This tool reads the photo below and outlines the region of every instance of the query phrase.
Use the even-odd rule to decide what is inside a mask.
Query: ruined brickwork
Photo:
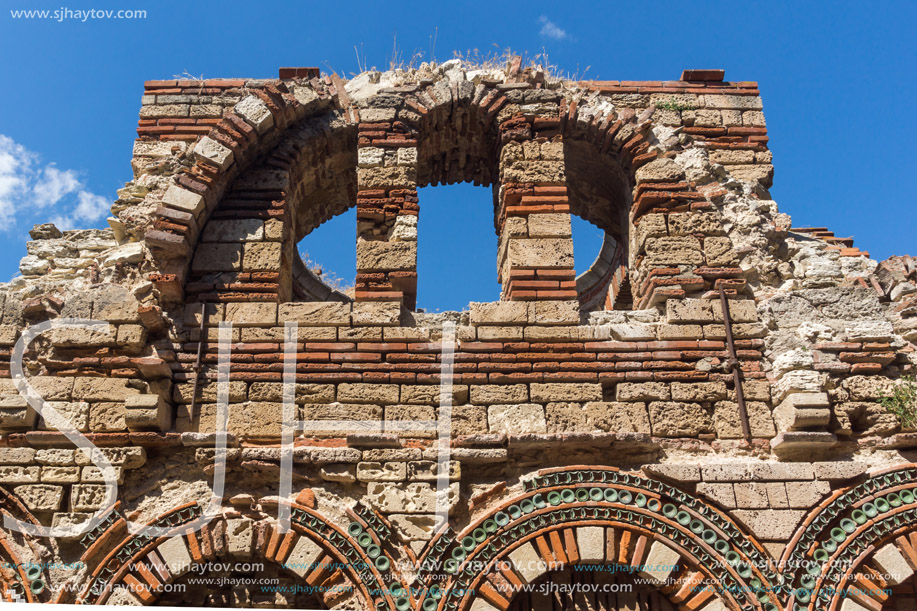
[[[917,365],[917,259],[897,256],[881,263],[822,228],[797,229],[769,196],[773,166],[757,83],[723,81],[722,70],[686,71],[679,81],[562,81],[535,69],[475,69],[455,61],[418,70],[364,73],[347,81],[308,68],[281,69],[280,78],[263,80],[149,81],[145,84],[130,182],[119,193],[108,230],[59,231],[52,225],[36,226],[18,277],[0,288],[0,514],[37,526],[75,525],[107,507],[100,469],[16,389],[25,382],[108,457],[120,478],[114,511],[86,535],[43,538],[6,527],[0,535],[0,590],[4,599],[91,604],[208,604],[442,611],[530,609],[809,609],[845,611],[915,609],[917,561],[917,437],[881,404]],[[468,181],[492,187],[501,300],[443,314],[416,312],[418,187]],[[333,290],[301,262],[295,246],[309,231],[355,205],[357,214],[354,295]],[[310,594],[270,594],[249,587],[215,587],[179,596],[167,592],[210,561],[263,562],[260,574],[318,588]],[[285,379],[297,421],[347,420],[377,423],[361,430],[307,429],[294,435],[292,496],[279,497]],[[577,214],[607,232],[594,266],[576,277],[570,217]],[[583,581],[633,584],[632,593],[577,594],[518,593],[523,584]],[[230,405],[225,474],[215,462],[220,394]],[[199,531],[187,526],[208,510],[215,478],[227,482],[212,519]],[[62,325],[23,337],[35,324],[86,318],[109,324],[90,329]],[[447,491],[448,527],[436,528],[436,477]],[[292,529],[286,533],[277,519],[279,501],[292,500]],[[448,409],[450,432],[402,426],[409,421],[441,422]],[[126,521],[173,529],[162,536],[133,532]],[[634,574],[574,568],[615,563],[635,567]],[[221,333],[228,383],[218,385]],[[452,376],[442,361],[454,349]],[[16,382],[18,350],[25,377]]]

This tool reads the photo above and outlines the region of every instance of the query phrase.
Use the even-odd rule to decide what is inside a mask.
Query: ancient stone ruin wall
[[[0,386],[0,513],[38,526],[68,526],[107,508],[101,470],[17,390],[16,352],[30,387],[108,457],[120,477],[115,512],[86,535],[49,539],[5,529],[0,537],[2,596],[40,602],[176,604],[160,586],[186,579],[188,567],[219,559],[258,559],[285,582],[330,588],[310,599],[276,596],[270,605],[440,610],[558,608],[567,603],[516,593],[520,584],[570,577],[571,565],[619,563],[641,568],[640,600],[662,609],[906,609],[915,605],[917,437],[881,404],[917,365],[917,259],[899,256],[880,263],[823,228],[795,228],[768,194],[774,172],[757,84],[723,81],[722,70],[686,71],[680,81],[562,81],[535,69],[484,70],[453,61],[417,70],[363,73],[347,82],[309,68],[281,69],[280,79],[146,82],[132,164],[134,177],[119,193],[108,230],[59,231],[51,225],[35,226],[19,276],[1,289]],[[416,311],[418,187],[467,181],[492,187],[501,300],[439,315]],[[317,226],[356,205],[357,282],[352,297],[329,287],[300,261],[295,245]],[[285,379],[293,387],[296,421],[374,421],[372,430],[310,428],[294,437],[293,529],[285,533],[277,519]],[[593,267],[575,276],[570,215],[581,216],[607,233]],[[222,476],[214,461],[220,393],[229,403],[228,471]],[[196,533],[187,526],[209,508],[215,478],[227,482],[216,517]],[[437,476],[448,486],[449,525],[439,530],[435,518]],[[609,595],[565,608],[628,608],[635,600]],[[213,592],[214,604],[256,604],[264,594]],[[175,528],[166,536],[130,532],[126,521]],[[443,353],[452,348],[448,322],[455,324],[453,375],[443,376]],[[448,413],[449,430],[410,430],[405,421],[443,422]],[[843,598],[834,592],[852,584],[874,584],[872,593]],[[76,319],[108,322],[92,330],[59,324]],[[229,383],[217,384],[222,336]],[[36,335],[27,330],[50,320],[59,325]],[[696,588],[706,578],[726,589]],[[28,562],[52,564],[28,573]]]

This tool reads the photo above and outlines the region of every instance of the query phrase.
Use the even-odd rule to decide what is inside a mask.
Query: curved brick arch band
[[[174,528],[175,535],[153,538],[142,534],[123,539],[95,566],[84,588],[74,602],[81,604],[154,604],[158,599],[163,585],[172,583],[196,564],[200,565],[221,557],[256,557],[276,565],[294,575],[305,584],[330,593],[326,599],[337,606],[350,596],[337,597],[340,592],[354,589],[364,607],[399,610],[410,606],[410,591],[397,585],[403,582],[398,573],[398,566],[387,545],[373,529],[373,513],[354,514],[355,524],[362,525],[372,539],[365,545],[353,537],[352,527],[346,532],[309,507],[292,504],[292,530],[282,535],[270,519],[258,526],[249,518],[221,517],[197,532],[187,532],[181,526],[200,516],[200,507],[195,503],[183,506],[156,519],[151,525]],[[122,520],[111,524],[109,533],[99,537],[100,549],[105,538],[113,538],[123,531]],[[97,553],[92,547],[83,555],[88,564]],[[57,602],[70,602],[63,591]],[[378,546],[373,553],[367,550],[374,545]]]
[[[447,532],[434,542],[430,554],[421,559],[422,567],[444,567],[448,579],[436,608],[445,611],[481,609],[483,603],[473,602],[483,597],[488,607],[506,610],[511,599],[487,577],[500,572],[496,581],[518,585],[534,581],[545,571],[531,568],[532,563],[568,565],[578,563],[671,566],[684,564],[688,569],[648,569],[646,576],[658,582],[663,592],[679,603],[691,602],[693,609],[708,603],[713,610],[722,596],[729,608],[779,609],[775,586],[780,582],[772,564],[762,547],[724,514],[698,499],[662,482],[619,472],[613,468],[575,467],[544,471],[526,482],[527,492],[477,520],[458,534]],[[717,593],[710,589],[691,590],[704,579],[718,580],[722,589]],[[676,576],[683,583],[675,587],[665,581]],[[508,561],[513,569],[493,568]]]
[[[37,556],[33,559],[23,558],[12,540],[13,534],[0,530],[0,602],[48,602],[50,595],[46,586],[48,582],[45,570],[41,567],[41,560]],[[39,525],[40,523],[31,513],[23,502],[12,493],[0,486],[0,524],[6,515],[17,520]],[[31,546],[27,538],[21,542]]]
[[[917,537],[910,536],[917,531],[917,465],[909,464],[874,473],[862,483],[837,491],[811,512],[788,546],[780,563],[788,569],[784,595],[786,608],[795,611],[822,609],[836,610],[848,598],[840,594],[848,587],[859,587],[864,590],[881,590],[908,580],[917,568]],[[878,600],[880,607],[888,595],[877,594],[873,596],[859,595],[853,597],[858,607],[872,608]],[[899,576],[891,579],[873,577],[874,573]],[[875,568],[866,568],[867,563]]]

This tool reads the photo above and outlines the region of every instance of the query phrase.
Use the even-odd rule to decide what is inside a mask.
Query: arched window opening
[[[293,258],[293,299],[300,301],[351,301],[354,295],[354,280],[356,273],[356,254],[354,246],[356,222],[356,207],[351,209],[323,223],[306,235],[297,245],[298,256]]]
[[[608,155],[602,155],[593,145],[579,141],[566,141],[564,147],[565,164],[570,195],[570,205],[573,218],[575,267],[577,272],[577,290],[583,311],[605,309],[631,309],[633,305],[628,268],[629,213],[632,199],[630,179],[617,162]],[[597,240],[602,240],[599,247],[594,246]]]
[[[499,300],[500,290],[494,265],[497,248],[497,237],[494,230],[492,189],[488,187],[476,187],[468,182],[434,187],[426,187],[419,190],[420,213],[418,223],[418,309],[426,311],[459,311],[467,309],[469,302],[490,302]]]

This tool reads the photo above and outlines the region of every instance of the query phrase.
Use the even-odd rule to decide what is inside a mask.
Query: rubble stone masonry
[[[905,255],[878,262],[824,228],[795,228],[769,195],[774,169],[757,83],[724,81],[722,70],[687,70],[679,81],[562,81],[533,68],[478,69],[455,60],[410,71],[366,72],[346,81],[311,68],[282,68],[278,79],[149,80],[144,87],[130,182],[119,192],[106,230],[60,231],[51,224],[35,226],[17,278],[0,287],[0,514],[43,527],[78,524],[107,506],[101,469],[16,389],[14,353],[24,351],[23,374],[38,394],[109,459],[119,478],[117,504],[100,526],[81,536],[44,538],[5,527],[0,533],[0,596],[4,600],[97,604],[205,604],[167,594],[194,567],[226,559],[263,562],[288,583],[316,587],[309,596],[210,591],[208,604],[442,611],[533,609],[917,610],[917,463],[917,434],[879,402],[907,384],[917,365],[917,259]],[[501,300],[437,315],[416,310],[419,187],[468,181],[492,187]],[[356,206],[356,275],[352,295],[333,289],[301,262],[295,245],[321,223]],[[593,570],[594,583],[635,583],[634,594],[563,595],[521,592],[523,585],[583,578],[573,567],[616,564],[634,567],[633,576]],[[351,428],[309,427],[294,436],[292,498],[280,498],[285,379],[298,421],[360,421]],[[605,244],[590,270],[574,272],[570,215],[587,219],[605,232]],[[227,472],[216,469],[219,395],[229,404]],[[207,510],[217,478],[227,484],[215,516],[199,531],[187,526]],[[107,323],[92,329],[61,325],[22,339],[38,323],[86,318]],[[446,490],[450,519],[440,529],[435,512],[437,482]],[[218,384],[221,332],[228,340],[228,383]],[[171,528],[165,537],[132,532],[127,521]],[[292,530],[277,521],[280,502],[292,502]],[[411,428],[406,421],[443,422],[448,415],[449,429]],[[293,321],[298,327],[285,361],[285,327]],[[444,380],[443,353],[454,348],[452,376]],[[443,336],[454,322],[455,344]]]

